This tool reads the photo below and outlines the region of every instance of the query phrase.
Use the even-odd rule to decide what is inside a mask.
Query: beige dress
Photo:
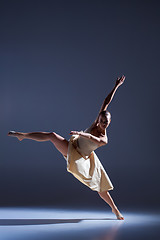
[[[98,148],[99,146],[95,143],[88,139],[77,135],[72,135],[72,136],[69,141],[69,145],[68,150],[67,157],[64,156],[67,162],[67,171],[71,173],[81,182],[90,188],[91,190],[101,192],[111,190],[114,188],[106,172],[99,159],[95,153],[94,150]],[[90,133],[90,128],[89,128],[84,131],[85,132]]]

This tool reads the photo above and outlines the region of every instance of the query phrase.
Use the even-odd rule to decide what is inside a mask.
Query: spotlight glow
[[[136,237],[141,236],[141,240],[146,239],[144,240],[150,239],[150,232],[154,233],[157,237],[159,233],[160,220],[160,216],[157,214],[137,213],[127,212],[123,212],[125,220],[117,220],[115,216],[112,212],[100,211],[71,210],[66,209],[40,208],[0,208],[0,233],[1,239],[5,240],[24,239],[43,239],[47,240],[52,239],[60,240],[77,239],[84,240],[82,239],[93,240],[115,240],[122,239],[123,235],[123,240],[128,239],[139,239]]]

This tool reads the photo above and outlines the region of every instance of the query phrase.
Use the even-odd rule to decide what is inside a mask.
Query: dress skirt
[[[70,139],[69,142],[68,151],[67,156],[64,156],[67,162],[67,171],[69,172],[81,182],[85,185],[89,187],[91,190],[101,192],[111,190],[114,188],[106,172],[99,159],[94,151],[91,152],[90,156],[82,156],[82,154],[77,150],[75,142],[77,139],[74,134]]]

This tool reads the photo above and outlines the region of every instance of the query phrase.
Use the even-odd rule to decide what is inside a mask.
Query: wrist
[[[116,92],[117,90],[118,89],[120,85],[118,84],[116,84],[115,89]]]
[[[79,133],[78,131],[78,135],[83,136],[84,136],[84,132],[82,131],[80,131]]]
[[[115,87],[116,88],[120,87],[119,86],[119,83],[116,82]]]

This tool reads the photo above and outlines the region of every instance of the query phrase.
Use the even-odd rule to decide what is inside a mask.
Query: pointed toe
[[[8,135],[12,135],[16,133],[15,131],[10,131],[9,130]]]

